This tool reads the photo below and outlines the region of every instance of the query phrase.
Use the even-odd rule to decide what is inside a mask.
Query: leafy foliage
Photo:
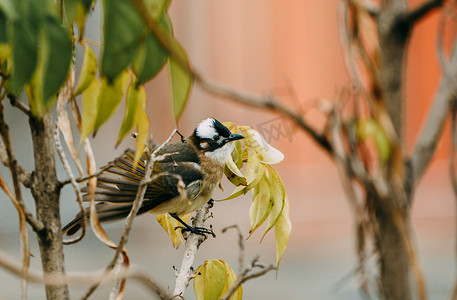
[[[99,63],[92,49],[84,39],[85,22],[93,4],[93,0],[64,0],[62,22],[58,16],[55,2],[50,0],[36,1],[32,0],[16,1],[0,0],[0,72],[5,75],[8,93],[17,96],[25,89],[33,115],[40,116],[50,111],[54,106],[57,93],[67,77],[74,51],[73,43],[80,43],[84,51],[83,67],[73,96],[83,95],[83,129],[81,141],[91,133],[95,133],[114,113],[126,94],[127,113],[121,126],[118,143],[136,126],[138,131],[138,158],[148,135],[149,123],[145,110],[146,100],[143,84],[157,75],[168,61],[172,94],[173,117],[178,121],[186,105],[192,84],[192,77],[188,71],[188,63],[187,54],[173,35],[172,25],[167,12],[169,0],[144,0],[146,11],[140,12],[132,0],[107,0],[102,2],[104,15],[102,56]],[[163,43],[170,44],[178,57],[172,57]],[[79,27],[79,37],[72,37],[74,24]],[[156,30],[152,30],[150,22],[156,25]]]
[[[272,165],[281,162],[284,157],[282,153],[267,143],[260,133],[248,126],[239,126],[233,123],[227,122],[223,124],[228,127],[232,132],[244,135],[245,139],[237,141],[231,159],[226,163],[225,174],[227,177],[236,187],[230,196],[228,196],[225,200],[233,199],[252,190],[253,196],[250,211],[250,229],[249,233],[251,234],[264,223],[268,220],[265,231],[262,238],[275,226],[275,233],[277,257],[277,264],[278,266],[287,245],[291,231],[291,223],[289,217],[289,205],[284,184]],[[244,165],[244,175],[240,170]]]

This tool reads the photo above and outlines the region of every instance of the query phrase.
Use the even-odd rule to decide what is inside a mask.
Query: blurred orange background
[[[340,42],[339,1],[290,0],[286,1],[248,0],[215,1],[211,0],[175,1],[171,5],[170,12],[176,36],[188,53],[192,66],[208,78],[239,90],[260,95],[275,94],[293,108],[305,110],[307,118],[317,126],[322,125],[322,120],[313,108],[315,99],[322,98],[334,101],[336,92],[351,85],[345,65],[343,47]],[[356,267],[355,245],[352,216],[339,180],[336,166],[305,134],[286,121],[291,134],[274,137],[270,143],[285,154],[285,160],[276,167],[286,185],[290,200],[293,231],[277,277],[273,273],[245,284],[245,299],[353,299],[358,297],[358,279],[351,275]],[[448,174],[449,130],[446,130],[434,162],[417,189],[413,211],[416,241],[431,300],[450,297],[455,278],[455,203]],[[434,12],[418,24],[414,31],[409,45],[406,73],[406,148],[410,152],[425,120],[440,77],[437,49],[437,33],[440,13]],[[129,243],[131,262],[142,265],[160,284],[173,286],[174,281],[172,265],[179,266],[183,250],[171,251],[171,244],[152,216],[138,218]],[[257,128],[285,121],[271,112],[238,105],[229,100],[217,98],[207,94],[195,85],[179,126],[181,132],[187,136],[201,120],[209,116]],[[249,195],[241,199],[216,203],[212,223],[219,237],[207,241],[199,251],[195,267],[208,258],[225,259],[237,270],[238,249],[235,233],[221,235],[220,230],[226,226],[238,223],[246,235],[249,227],[248,215],[250,200]],[[166,139],[174,126],[171,114],[167,70],[147,84],[148,108],[152,132],[158,142]],[[79,244],[65,248],[69,270],[84,270],[104,267],[112,255],[90,234]],[[116,150],[114,146],[122,117],[121,111],[104,126],[92,142],[99,166],[111,160],[133,141],[126,141]],[[275,263],[274,234],[270,233],[260,245],[260,233],[247,240],[247,260],[260,253],[262,263]],[[79,210],[69,189],[62,198],[62,214],[65,223]],[[127,289],[127,299],[139,299],[148,294],[139,287],[130,283]],[[111,234],[119,237],[123,222],[108,225]],[[110,287],[105,287],[95,294],[95,299],[105,299]],[[224,182],[225,192],[221,192],[215,197],[219,199],[231,192],[230,184]],[[96,30],[87,32],[89,38],[100,40],[100,33]],[[43,296],[42,287],[33,287],[38,299]],[[83,290],[76,289],[71,296],[81,295]],[[1,294],[12,300],[16,294]],[[190,286],[186,297],[193,298]],[[413,6],[423,1],[409,1]],[[450,26],[448,31],[455,32],[455,27]],[[34,266],[40,268],[35,260]]]

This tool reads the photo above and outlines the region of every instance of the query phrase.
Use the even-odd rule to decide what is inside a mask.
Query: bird
[[[163,145],[156,153],[151,177],[152,181],[148,183],[143,202],[139,210],[138,215],[148,212],[156,214],[168,213],[183,225],[182,230],[204,235],[213,233],[202,227],[191,227],[179,217],[198,209],[210,201],[216,187],[220,185],[226,162],[229,158],[234,148],[234,141],[244,139],[243,135],[231,133],[229,129],[213,117],[202,120],[190,136],[185,138],[181,134],[181,140]],[[141,181],[145,175],[145,168],[148,156],[144,153],[135,168],[135,152],[129,148],[124,154],[110,163],[111,167],[107,168],[98,176],[94,199],[97,213],[100,222],[105,222],[119,220],[127,217],[130,212]],[[62,232],[68,236],[72,236],[80,230],[84,223],[83,212],[79,212],[74,219],[62,228]],[[89,186],[82,188],[83,193],[83,201],[89,201]],[[89,221],[89,208],[85,208],[86,222]]]

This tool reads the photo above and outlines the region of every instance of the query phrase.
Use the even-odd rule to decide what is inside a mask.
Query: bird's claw
[[[193,227],[189,225],[185,226],[179,226],[175,227],[175,230],[180,229],[182,233],[188,232],[201,235],[206,237],[207,234],[209,234],[213,236],[215,238],[216,236],[214,232],[213,231],[203,227]]]

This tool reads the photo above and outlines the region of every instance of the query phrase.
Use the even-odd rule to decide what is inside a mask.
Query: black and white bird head
[[[234,145],[229,142],[245,138],[243,135],[231,133],[229,129],[217,120],[213,118],[207,118],[200,123],[195,130],[192,136],[195,146],[207,156],[225,165],[225,163],[233,151]]]

